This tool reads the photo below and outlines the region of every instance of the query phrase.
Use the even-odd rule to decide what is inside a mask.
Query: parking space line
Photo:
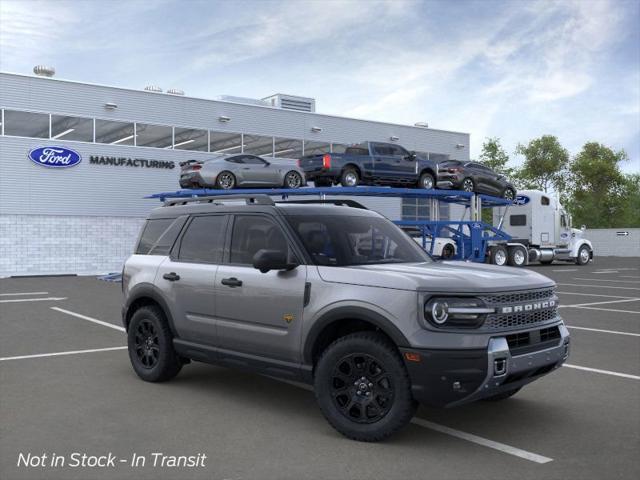
[[[586,367],[570,364],[565,364],[563,364],[563,368],[564,367],[581,370],[591,372],[605,374],[619,377],[632,379],[636,380],[640,380],[640,376],[617,372]]]
[[[566,286],[588,287],[601,288],[613,289],[634,290],[640,290],[640,288],[630,287],[613,286],[609,285],[594,285],[584,284],[564,283],[557,283],[557,285]],[[591,280],[593,279],[588,279]]]
[[[37,358],[59,356],[72,355],[79,354],[100,352],[120,350],[127,349],[127,346],[121,346],[117,347],[113,347],[94,349],[68,351],[39,354],[27,355],[8,357],[4,357],[0,358],[0,361],[7,361],[16,360]]]
[[[68,298],[66,297],[47,297],[45,298],[30,298],[10,299],[6,299],[0,300],[0,303],[13,303],[26,302],[49,301],[58,301],[65,300]]]
[[[410,423],[417,425],[468,441],[480,445],[487,447],[540,464],[544,464],[553,461],[553,459],[501,443],[458,430],[422,419],[415,416]]]
[[[559,305],[558,308],[571,308],[587,306],[600,305],[605,304],[620,303],[629,302],[640,301],[640,298],[630,298],[626,299],[621,299],[604,301],[587,303],[580,304],[566,305]]]
[[[638,284],[638,282],[637,281],[619,280],[615,280],[609,279],[599,278],[598,281],[612,282],[617,283]],[[589,278],[573,277],[574,280],[593,280]]]
[[[634,275],[621,275],[620,278],[631,278],[640,279],[640,276]]]
[[[619,273],[619,271],[617,270],[606,270],[602,271],[598,271],[592,272],[595,274],[604,274]]]
[[[0,296],[17,296],[36,295],[47,295],[50,293],[48,292],[21,292],[17,293],[0,293]]]
[[[410,423],[458,438],[490,448],[534,462],[543,464],[553,461],[553,458],[546,457],[498,442],[494,441],[472,434],[416,417],[414,417]],[[313,387],[310,385],[267,375],[268,378],[313,392]]]
[[[609,330],[592,328],[564,325],[567,327],[565,328],[583,330],[588,331],[604,333],[614,334],[630,336],[635,336],[640,337],[640,333],[635,333]]]
[[[106,322],[90,317],[70,311],[61,308],[55,307],[49,307],[53,310],[73,316],[87,321],[117,330],[124,332],[125,331],[124,327],[123,327]]]
[[[580,269],[555,269],[550,271],[557,272],[570,272],[577,271]]]
[[[612,312],[619,313],[636,314],[640,314],[640,311],[623,310],[619,309],[612,309],[596,307],[584,306],[571,307],[573,308],[593,310]]]
[[[624,299],[628,299],[637,298],[635,297],[620,296],[614,295],[596,294],[590,293],[568,292],[562,292],[558,291],[555,293],[560,294],[572,295],[581,296],[598,297],[615,298]]]

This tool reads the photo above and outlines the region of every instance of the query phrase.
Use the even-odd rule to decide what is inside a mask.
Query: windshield
[[[401,230],[389,221],[383,218],[367,216],[317,216],[312,218],[297,215],[286,217],[301,240],[310,256],[317,265],[334,266],[348,266],[393,263],[412,263],[432,261],[428,254],[423,250]]]

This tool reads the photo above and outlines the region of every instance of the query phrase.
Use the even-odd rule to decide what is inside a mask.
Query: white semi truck
[[[518,192],[514,205],[506,207],[494,207],[493,212],[493,225],[504,231],[512,237],[509,242],[497,242],[491,244],[487,253],[490,262],[497,265],[523,266],[529,263],[539,262],[543,264],[549,264],[555,260],[560,261],[573,262],[579,265],[586,265],[593,257],[593,248],[591,242],[584,237],[585,225],[580,229],[572,228],[571,217],[555,198],[541,191],[527,190]]]

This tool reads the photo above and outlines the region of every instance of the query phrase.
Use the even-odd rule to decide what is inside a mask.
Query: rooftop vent
[[[270,104],[263,100],[256,99],[244,97],[240,97],[227,95],[222,95],[215,98],[218,100],[228,102],[244,104],[263,106],[269,106]]]
[[[414,126],[424,128],[428,128],[428,123],[426,122],[416,122],[414,125]]]
[[[51,66],[38,65],[33,68],[33,70],[34,74],[38,76],[47,77],[53,77],[55,74],[55,68]]]
[[[158,93],[162,93],[162,91],[163,91],[161,87],[153,85],[149,85],[144,88],[145,92],[146,91]]]
[[[168,89],[166,93],[172,95],[184,96],[185,92],[184,91],[179,89],[171,88],[172,89]]]
[[[306,112],[315,112],[315,99],[311,98],[282,94],[277,94],[267,97],[261,100],[268,102],[270,106],[291,110]]]

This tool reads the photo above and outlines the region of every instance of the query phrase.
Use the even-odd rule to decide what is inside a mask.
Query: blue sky
[[[222,94],[260,98],[278,92],[315,97],[318,112],[406,124],[425,121],[432,127],[472,133],[471,156],[477,156],[485,136],[499,136],[517,164],[523,159],[513,156],[516,144],[544,134],[555,134],[571,153],[577,153],[584,142],[594,140],[628,152],[630,158],[623,170],[640,172],[640,0],[512,1],[275,1],[245,1],[147,0],[75,1],[51,0],[46,2],[0,0],[0,70],[28,74],[35,64],[54,64],[59,78],[135,88],[151,84],[184,89],[188,95],[211,98]]]

